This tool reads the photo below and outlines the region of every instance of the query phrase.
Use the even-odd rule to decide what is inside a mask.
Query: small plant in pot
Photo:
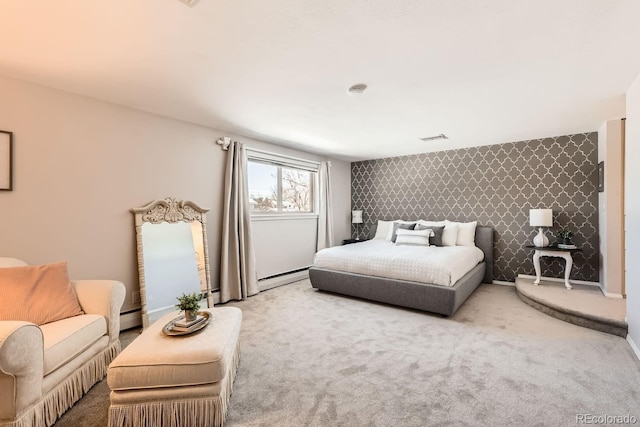
[[[200,307],[200,303],[203,295],[199,293],[185,294],[184,293],[179,297],[176,298],[180,301],[176,304],[176,308],[185,312],[185,321],[191,321],[196,319],[198,311]]]
[[[574,234],[569,230],[565,228],[558,230],[555,234],[557,238],[561,240],[561,243],[566,244],[571,244],[571,238]]]

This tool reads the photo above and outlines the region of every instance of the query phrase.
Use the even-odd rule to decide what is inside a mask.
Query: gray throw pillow
[[[376,222],[370,227],[369,232],[368,239],[370,240],[374,239],[377,229],[377,222]]]
[[[391,239],[391,240],[394,244],[396,241],[397,235],[397,231],[398,229],[402,229],[413,230],[416,224],[415,223],[407,224],[398,223],[394,223],[393,228]]]
[[[434,234],[430,239],[430,245],[439,246],[443,246],[442,239],[443,232],[445,227],[443,226],[429,226],[418,224],[415,228],[415,230],[420,230],[431,229]]]

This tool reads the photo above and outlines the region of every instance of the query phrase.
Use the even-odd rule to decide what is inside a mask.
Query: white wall
[[[282,219],[278,220],[268,219],[252,220],[252,230],[256,254],[256,267],[259,280],[260,279],[308,267],[312,264],[313,258],[316,252],[317,232],[318,222],[317,218]]]
[[[200,126],[0,76],[0,129],[14,132],[14,192],[0,192],[0,256],[13,256],[34,264],[67,260],[72,278],[107,278],[123,281],[129,290],[123,311],[137,307],[132,301],[132,292],[138,290],[134,223],[131,208],[142,206],[155,199],[171,196],[192,201],[210,210],[207,219],[212,286],[217,287],[219,270],[219,248],[225,152],[214,141],[222,136],[228,136],[268,150],[303,157],[306,153]],[[350,187],[335,190],[336,235],[342,238],[350,226],[344,216],[349,211]],[[350,169],[349,163],[331,159],[333,181],[343,179]],[[320,156],[308,155],[312,160],[326,160]]]
[[[333,204],[334,234],[334,245],[340,245],[343,239],[351,238],[351,167],[350,163],[344,162],[332,162],[331,172],[332,190],[334,195]]]
[[[637,185],[640,181],[640,167],[638,167],[638,159],[640,159],[640,74],[626,93],[626,108],[627,118],[626,122],[625,167],[625,209],[626,275],[627,310],[627,319],[629,326],[628,339],[634,348],[636,354],[640,359],[640,245],[640,192]]]
[[[622,298],[624,294],[624,202],[623,193],[624,183],[623,179],[624,163],[624,120],[618,119],[606,121],[598,131],[598,162],[604,161],[604,191],[598,193],[598,207],[600,259],[600,283],[606,295],[612,297]]]
[[[606,258],[607,258],[606,249],[607,238],[606,231],[606,218],[607,214],[606,205],[606,193],[600,192],[598,194],[598,209],[599,245],[599,279],[601,287],[606,290],[606,275],[607,271]],[[598,162],[604,161],[606,165],[607,122],[604,122],[598,131]]]

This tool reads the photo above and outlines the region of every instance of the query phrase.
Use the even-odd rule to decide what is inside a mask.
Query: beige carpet
[[[451,319],[316,291],[304,281],[263,292],[243,302],[228,304],[243,308],[244,320],[241,334],[242,356],[230,404],[226,426],[574,426],[578,414],[609,415],[632,415],[640,419],[640,364],[625,339],[564,322],[539,312],[520,301],[513,287],[482,284]],[[102,381],[58,422],[57,426],[105,426],[109,392]]]

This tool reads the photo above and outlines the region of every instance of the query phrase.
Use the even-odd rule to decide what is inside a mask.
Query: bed
[[[477,226],[475,230],[475,247],[469,247],[463,251],[457,250],[461,247],[429,247],[413,252],[399,246],[395,248],[396,254],[389,252],[382,245],[393,246],[392,242],[368,241],[344,246],[325,249],[317,254],[309,271],[309,275],[312,286],[316,289],[449,316],[453,315],[480,283],[491,283],[493,279],[493,228],[484,226]],[[415,257],[427,257],[431,255],[451,266],[450,271],[443,271],[443,263],[416,267],[414,261]],[[463,252],[470,254],[468,259],[463,259]],[[475,249],[476,255],[473,262]]]

